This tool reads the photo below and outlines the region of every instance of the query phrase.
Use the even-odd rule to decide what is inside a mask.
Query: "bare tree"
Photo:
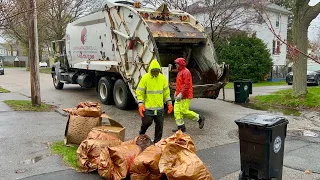
[[[76,18],[77,18],[90,12],[95,1],[96,0],[48,0],[50,1],[42,0],[37,0],[38,23],[39,47],[39,53],[40,59],[42,56],[42,51],[44,47],[48,46],[50,41],[57,39],[62,39],[65,35],[65,29],[68,23]],[[2,35],[6,37],[6,39],[10,39],[18,41],[22,46],[28,48],[29,44],[28,33],[28,22],[30,9],[25,7],[29,7],[27,1],[15,0],[0,0],[0,17],[2,17],[3,21],[0,21],[0,26],[2,30]]]
[[[232,0],[223,0],[225,1],[217,0],[213,0],[211,1],[205,1],[201,8],[199,5],[194,7],[190,6],[188,10],[191,14],[201,14],[204,21],[204,25],[210,28],[211,38],[214,42],[220,38],[220,35],[224,33],[230,29],[233,29],[233,33],[243,29],[250,30],[249,25],[252,23],[261,23],[260,20],[255,12],[253,12],[249,5],[246,1]]]
[[[244,28],[248,24],[259,21],[258,17],[255,13],[250,11],[247,1],[231,0],[204,0],[193,3],[189,0],[144,0],[144,4],[149,6],[156,7],[163,3],[167,3],[170,8],[183,10],[188,12],[193,15],[197,18],[202,20],[205,27],[209,29],[210,34],[211,38],[214,42],[219,39],[220,35],[227,31],[229,31],[231,27],[234,32]]]
[[[6,38],[7,39],[11,39],[11,41],[17,41],[21,44],[26,47],[28,47],[29,42],[28,33],[28,29],[29,23],[28,23],[30,15],[29,15],[32,9],[29,8],[29,5],[27,1],[13,0],[11,0],[9,8],[8,7],[2,11],[1,12],[3,16],[4,22],[2,27],[2,33]],[[40,15],[43,11],[45,11],[44,5],[45,5],[43,0],[38,0],[38,8],[37,10]],[[38,31],[42,32],[41,31],[45,26],[42,15],[37,18],[39,23],[38,22],[39,28],[38,26]],[[41,42],[43,38],[40,35],[39,40]]]
[[[317,50],[319,51],[320,49],[320,30],[319,30],[316,35],[315,39],[310,42],[310,44],[312,48],[312,49]]]
[[[155,7],[159,7],[161,4],[166,3],[170,9],[176,9],[180,10],[187,11],[188,7],[192,4],[192,1],[190,0],[145,0],[141,3],[145,6]]]
[[[51,0],[47,2],[47,11],[42,14],[46,19],[46,20],[51,23],[47,23],[46,28],[47,39],[62,39],[65,35],[65,30],[68,23],[73,20],[90,12],[95,4],[95,0]]]

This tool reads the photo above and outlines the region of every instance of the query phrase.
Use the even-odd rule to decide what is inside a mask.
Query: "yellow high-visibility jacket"
[[[163,74],[159,73],[158,77],[153,77],[151,73],[152,68],[153,69],[161,69],[160,65],[157,60],[152,60],[152,61],[148,69],[148,73],[145,74],[141,79],[136,90],[137,100],[138,98],[138,104],[143,103],[145,107],[145,109],[150,110],[160,110],[164,108],[164,103],[166,102],[169,104],[171,104],[170,90],[168,84],[166,77]]]

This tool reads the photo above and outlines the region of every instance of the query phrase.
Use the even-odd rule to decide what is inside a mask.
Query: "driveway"
[[[187,132],[193,138],[199,157],[205,162],[212,173],[218,179],[235,179],[240,168],[239,147],[237,133],[237,126],[233,121],[249,114],[256,113],[267,113],[263,111],[254,110],[231,103],[218,100],[206,99],[196,99],[192,100],[191,109],[206,116],[206,121],[204,129],[200,130],[195,122],[186,120]],[[38,143],[24,145],[44,147],[37,144],[44,141],[47,143],[62,139],[66,121],[66,117],[53,118],[58,114],[49,117],[25,113],[20,116],[12,112],[6,106],[6,110],[1,113],[0,119],[3,124],[0,128],[0,137],[1,142],[13,143],[12,148],[24,149],[6,138],[6,134],[11,132],[11,126],[4,126],[10,124],[10,122],[19,124],[24,123],[23,127],[28,128],[34,123],[38,123],[37,127],[42,128],[47,122],[51,122],[57,127],[52,127],[52,131],[48,137],[34,136],[25,136],[26,140],[35,141]],[[64,90],[57,90],[53,88],[51,76],[48,74],[40,74],[40,83],[42,101],[59,106],[57,109],[61,114],[63,108],[68,108],[76,106],[80,101],[99,101],[94,89],[86,89],[76,85],[65,85]],[[308,152],[300,148],[307,148],[311,152],[318,148],[318,143],[313,146],[309,146],[310,140],[300,139],[298,143],[288,139],[293,142],[288,144],[286,148],[291,150],[286,152],[285,159],[284,179],[289,179],[293,175],[299,176],[305,179],[311,178],[316,179],[320,179],[320,177],[315,174],[306,177],[303,169],[311,168],[320,169],[318,164],[311,160],[320,156],[316,153],[311,154],[308,158],[303,161],[303,152]],[[21,94],[30,97],[30,75],[25,69],[7,68],[5,76],[0,76],[0,85],[12,92],[9,97],[0,93],[0,100],[15,98]],[[126,127],[126,139],[131,139],[138,135],[141,121],[139,116],[137,110],[119,110],[114,106],[102,105],[102,109],[108,114]],[[76,177],[81,176],[74,179],[87,179],[88,177],[60,165],[55,161],[50,162],[57,164],[56,172],[48,170],[44,171],[39,166],[46,166],[42,164],[35,167],[39,175],[29,177],[30,174],[25,176],[21,175],[19,177],[28,177],[30,179],[45,179],[49,177],[61,179],[72,179],[71,176]],[[289,120],[288,130],[290,131],[316,128],[320,121],[319,114],[315,113],[303,113],[300,117],[286,116]],[[163,137],[167,137],[172,135],[171,129],[175,127],[175,123],[172,114],[165,117],[164,132]],[[263,94],[282,89],[290,88],[290,86],[274,86],[270,87],[261,87],[253,89],[254,95]],[[13,158],[15,153],[21,152],[25,154],[23,159],[31,159],[38,155],[33,151],[25,152],[18,150],[11,152]],[[226,89],[226,98],[233,101],[233,89]],[[152,138],[154,133],[154,124],[148,130],[147,134]],[[22,117],[29,115],[31,116],[28,121],[19,121]],[[22,129],[20,132],[20,138],[26,132]],[[6,155],[2,154],[0,159],[6,159]],[[16,173],[11,171],[8,168],[8,173]],[[45,117],[47,121],[40,121]],[[10,164],[13,168],[16,164]],[[57,168],[62,168],[60,172]],[[12,175],[7,177],[17,177]]]

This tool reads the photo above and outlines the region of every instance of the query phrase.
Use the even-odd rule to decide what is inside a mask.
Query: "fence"
[[[273,66],[273,68],[271,72],[269,78],[268,76],[268,80],[274,81],[279,80],[284,80],[289,71],[291,71],[290,69],[292,68],[285,66],[278,65],[280,66]]]
[[[19,67],[26,67],[26,62],[24,61],[4,61],[3,64],[4,66]]]

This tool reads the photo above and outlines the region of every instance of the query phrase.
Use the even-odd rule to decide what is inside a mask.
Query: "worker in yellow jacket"
[[[157,60],[154,59],[150,64],[148,71],[141,79],[136,90],[136,93],[139,106],[139,113],[142,118],[142,122],[141,127],[139,134],[145,134],[148,128],[152,125],[153,121],[155,122],[155,132],[154,143],[158,142],[162,138],[164,117],[164,103],[166,103],[168,107],[168,115],[172,112],[173,108],[171,99],[170,95],[170,91],[166,77],[160,73],[160,65]]]

